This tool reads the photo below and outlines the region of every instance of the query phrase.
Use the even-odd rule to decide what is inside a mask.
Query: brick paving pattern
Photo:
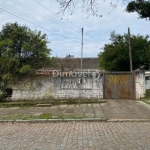
[[[8,123],[0,124],[0,150],[150,150],[150,122],[67,122],[69,123],[61,122],[58,123],[39,123],[35,124],[23,123]]]

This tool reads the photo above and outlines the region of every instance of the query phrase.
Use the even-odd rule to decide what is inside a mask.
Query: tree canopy
[[[127,34],[121,35],[114,32],[112,32],[111,35],[111,42],[110,44],[106,44],[104,48],[104,52],[99,53],[98,58],[99,56],[99,60],[100,68],[107,71],[130,71],[130,67],[129,50],[129,39]],[[133,70],[140,68],[142,68],[148,70],[150,69],[150,43],[149,36],[135,35],[131,35],[132,54]]]
[[[128,3],[126,11],[129,13],[137,12],[139,14],[140,18],[142,18],[143,20],[143,18],[147,19],[147,17],[150,21],[150,1],[140,0],[135,0],[137,1],[133,1],[129,3]]]
[[[111,7],[115,8],[122,3],[123,4],[127,4],[126,10],[128,13],[137,12],[139,14],[140,18],[149,18],[150,20],[150,0],[137,0],[133,1],[129,0],[106,0],[108,1],[102,0],[79,0],[81,1],[75,0],[57,0],[57,1],[60,5],[61,14],[62,13],[64,14],[66,12],[67,12],[71,14],[76,10],[78,9],[76,8],[80,8],[88,15],[94,15],[98,17],[102,17],[102,15],[99,9],[99,7],[102,3],[103,2],[107,2]]]
[[[102,15],[100,11],[99,7],[103,2],[107,2],[108,4],[109,5],[114,8],[118,6],[120,3],[124,3],[129,1],[127,0],[106,0],[108,1],[102,0],[79,0],[81,1],[77,0],[57,0],[57,1],[60,5],[61,12],[64,14],[66,11],[71,14],[75,11],[73,10],[77,10],[77,8],[81,8],[84,12],[86,12],[87,15],[94,15],[98,17],[102,17]]]
[[[50,61],[50,54],[51,50],[47,47],[47,39],[46,34],[43,34],[39,31],[34,31],[30,30],[27,26],[23,25],[22,26],[16,23],[6,23],[2,28],[0,32],[0,76],[1,80],[6,81],[8,82],[17,80],[20,77],[28,73],[31,73],[33,70],[38,69],[42,67]]]

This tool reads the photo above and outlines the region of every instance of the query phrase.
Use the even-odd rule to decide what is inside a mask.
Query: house
[[[37,72],[35,73],[40,74],[51,74],[53,70],[62,71],[62,72],[69,71],[81,71],[81,58],[74,58],[74,56],[72,55],[67,55],[66,58],[59,58],[55,57],[53,61],[53,64],[49,67],[47,67],[37,70]],[[99,71],[100,71],[100,67],[98,62],[98,58],[82,58],[82,71],[91,71],[91,72],[96,70]]]

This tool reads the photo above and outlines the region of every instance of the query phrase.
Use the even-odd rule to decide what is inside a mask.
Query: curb
[[[108,122],[150,122],[150,119],[110,119],[108,120],[106,121]]]
[[[51,123],[66,122],[98,122],[107,121],[107,119],[97,118],[84,118],[82,119],[40,119],[26,120],[1,120],[0,123]]]
[[[150,109],[150,103],[148,104],[147,102],[143,101],[138,101],[139,104],[149,109]]]
[[[85,118],[81,119],[41,119],[25,120],[1,120],[0,123],[52,123],[67,122],[150,122],[150,119],[108,119],[110,120],[99,118]]]
[[[39,107],[49,107],[57,105],[65,105],[63,104],[68,105],[70,105],[70,103],[51,103],[53,102],[45,103],[23,103],[19,102],[21,103],[17,102],[18,103],[14,102],[15,103],[11,102],[13,103],[6,102],[4,102],[0,104],[0,107],[20,107],[24,106]],[[86,102],[80,103],[81,104],[92,104],[97,103],[95,104],[99,103],[97,104],[106,103],[106,100],[99,100],[94,102],[88,102],[90,103]],[[76,103],[72,103],[73,105],[80,104],[78,102]]]

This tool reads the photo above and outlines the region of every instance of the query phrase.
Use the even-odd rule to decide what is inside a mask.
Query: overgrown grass
[[[13,115],[5,117],[0,117],[0,120],[27,120],[42,119],[77,119],[88,118],[84,116],[80,116],[68,115],[64,115],[56,116],[52,116],[52,114],[44,113],[40,115],[30,115],[26,116],[22,115]]]
[[[150,104],[150,98],[145,98],[147,99],[143,99],[144,102],[148,104]]]
[[[145,103],[150,104],[150,89],[146,89],[146,97],[143,99],[142,99]]]
[[[61,100],[62,99],[58,100],[55,100],[51,101],[52,106],[53,105],[64,104],[87,104],[96,103],[105,102],[105,100],[103,100],[101,99],[102,100],[94,99],[90,100],[92,99],[69,99],[65,100],[67,99]]]
[[[23,117],[23,115],[8,115],[10,116],[2,117],[1,116],[0,120],[13,120],[22,119]]]
[[[61,115],[59,116],[54,118],[57,119],[78,119],[87,118],[84,116],[78,116],[70,115],[64,116],[66,115]],[[53,118],[53,117],[52,116],[52,118]]]
[[[62,99],[64,100],[60,99],[54,99],[50,100],[32,100],[12,101],[2,102],[0,103],[0,107],[27,107],[36,106],[38,104],[50,104],[54,105],[65,104],[84,104],[99,103],[104,103],[107,101],[100,99],[101,100],[96,99],[90,100],[92,99]]]
[[[12,115],[5,117],[0,117],[0,120],[27,120],[40,119],[51,119],[52,118],[52,114],[46,114],[44,113],[40,115],[31,115],[27,116],[21,115]]]
[[[25,117],[21,118],[24,120],[28,120],[39,119],[51,119],[52,117],[52,115],[50,114],[46,114],[44,113],[38,116],[32,115]]]
[[[147,97],[150,101],[150,89],[147,89],[146,92],[146,99]]]

